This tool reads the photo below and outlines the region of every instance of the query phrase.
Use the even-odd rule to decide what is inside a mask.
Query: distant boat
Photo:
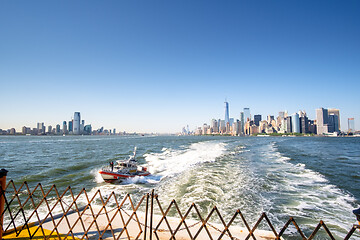
[[[338,135],[338,133],[336,132],[332,132],[334,133],[323,133],[324,136],[331,137],[337,137]]]
[[[110,163],[110,166],[103,167],[99,172],[105,182],[110,182],[120,181],[138,176],[146,176],[150,175],[150,173],[147,169],[146,167],[142,167],[137,165],[137,162],[135,158],[136,156],[136,146],[134,149],[133,155],[128,158],[130,159],[123,160],[119,160],[114,163]]]

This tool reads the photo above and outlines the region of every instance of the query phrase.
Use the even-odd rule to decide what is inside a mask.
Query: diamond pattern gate
[[[0,216],[4,219],[0,227],[3,232],[3,239],[151,239],[246,239],[287,239],[285,232],[291,224],[297,229],[297,235],[292,235],[290,239],[317,239],[320,231],[323,239],[335,239],[331,231],[323,221],[319,221],[317,226],[310,235],[306,236],[292,216],[278,232],[271,222],[266,213],[262,214],[256,223],[251,227],[240,210],[237,210],[227,223],[217,207],[213,207],[208,215],[203,218],[196,204],[192,204],[185,212],[181,211],[175,199],[166,207],[162,206],[158,196],[153,191],[141,197],[132,197],[128,194],[121,199],[115,192],[105,195],[99,190],[91,194],[84,189],[75,195],[70,186],[60,193],[54,184],[47,192],[40,183],[32,188],[25,181],[17,189],[12,179],[1,191],[0,197],[5,201],[4,208]],[[352,225],[344,239],[359,239],[359,235],[356,230],[360,229],[360,225]],[[266,224],[270,230],[266,231],[259,229],[260,224]],[[240,222],[246,227],[240,228],[236,222]],[[217,224],[213,223],[212,219],[216,219]]]

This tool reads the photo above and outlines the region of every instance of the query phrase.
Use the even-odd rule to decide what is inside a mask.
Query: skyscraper
[[[65,121],[63,121],[63,134],[67,133],[67,122]]]
[[[244,132],[244,128],[245,124],[244,119],[244,112],[240,112],[240,133],[243,134]]]
[[[262,116],[260,115],[254,115],[254,124],[257,126],[259,126],[260,121],[262,120]]]
[[[292,118],[291,116],[287,116],[285,122],[286,120],[286,125],[285,123],[286,127],[286,131],[287,133],[291,133],[292,131]]]
[[[76,112],[74,113],[73,128],[73,134],[77,135],[80,134],[80,112]]]
[[[245,124],[247,121],[251,121],[250,108],[244,108],[244,118]]]
[[[45,127],[44,123],[37,123],[38,134],[44,134],[45,132]]]
[[[319,108],[321,109],[316,109],[316,113],[317,127],[317,133],[318,135],[322,135],[328,133],[328,121],[329,123],[328,116],[328,110],[323,108]]]
[[[229,118],[229,105],[227,101],[225,99],[225,125],[226,125],[231,122],[228,121],[230,121]]]
[[[329,109],[319,108],[321,109],[316,109],[317,130],[317,135],[321,135],[334,132],[339,132],[340,130],[340,120],[339,115],[340,117],[339,110],[337,109]]]
[[[333,114],[337,116],[338,122],[338,127],[337,131],[341,130],[340,121],[340,116],[339,109],[333,109],[329,108],[328,110],[328,114],[330,115]]]
[[[309,133],[309,121],[307,115],[306,117],[306,112],[301,112],[300,110],[299,114],[300,126],[300,133],[306,134],[304,133]]]
[[[85,120],[81,120],[80,129],[80,134],[83,134],[84,130],[85,122]]]
[[[225,133],[226,131],[226,125],[224,120],[220,120],[219,125],[219,132],[221,133]]]
[[[234,118],[230,118],[229,121],[231,127],[235,121],[234,122]]]
[[[338,115],[334,114],[329,114],[328,119],[329,117],[328,131],[331,132],[339,132],[339,120]]]
[[[267,119],[268,124],[271,124],[274,119],[274,116],[270,115],[269,116],[268,114]]]
[[[72,133],[73,131],[73,120],[72,120],[68,122],[68,129],[69,133]]]
[[[300,133],[300,128],[299,115],[298,113],[294,113],[292,116],[292,132],[296,133]]]
[[[348,132],[351,133],[349,132],[353,133],[355,130],[355,125],[354,118],[348,118]]]
[[[59,134],[60,132],[60,125],[58,123],[56,126],[56,133]]]
[[[219,127],[218,129],[218,123],[216,119],[212,119],[211,123],[211,127],[213,130],[213,132],[218,133],[219,131],[218,132]]]
[[[88,125],[84,126],[84,132],[87,134],[91,134],[92,130],[92,129],[91,125]]]

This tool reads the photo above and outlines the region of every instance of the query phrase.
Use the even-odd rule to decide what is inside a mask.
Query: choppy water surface
[[[81,136],[52,137],[43,136],[16,137],[2,136],[0,140],[0,167],[9,170],[8,179],[13,179],[18,186],[25,181],[34,186],[40,181],[45,188],[55,184],[61,190],[70,185],[75,193],[85,187],[91,193],[99,189],[105,194],[114,191],[121,195],[129,193],[138,197],[154,189],[163,203],[168,204],[174,198],[184,212],[194,201],[199,207],[201,212],[207,214],[215,204],[224,215],[231,217],[237,209],[241,210],[248,222],[253,226],[263,212],[266,212],[277,230],[281,228],[292,215],[303,230],[311,233],[320,220],[324,221],[337,236],[344,237],[355,222],[352,210],[360,206],[360,138],[283,137],[177,137],[173,136],[139,137]],[[103,182],[97,170],[110,162],[126,158],[137,145],[139,163],[150,168],[151,176],[132,179],[120,184],[110,184]],[[288,234],[296,231],[295,227],[290,227]]]

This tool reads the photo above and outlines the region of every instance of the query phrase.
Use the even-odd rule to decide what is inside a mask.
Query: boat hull
[[[139,171],[134,174],[121,174],[116,172],[100,170],[99,172],[105,182],[108,182],[123,181],[123,180],[139,176],[146,176],[150,175],[150,172],[146,171]]]

